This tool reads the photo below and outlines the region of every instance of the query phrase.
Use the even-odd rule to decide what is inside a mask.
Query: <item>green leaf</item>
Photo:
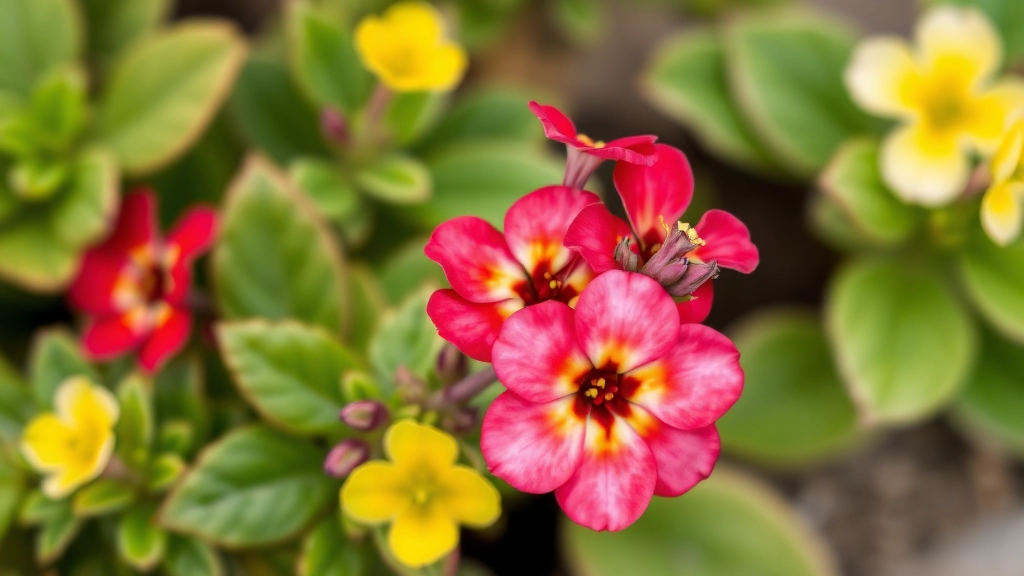
[[[479,90],[459,99],[417,149],[438,152],[449,146],[477,142],[501,142],[531,144],[540,142],[544,138],[539,122],[526,105],[530,98],[528,94],[506,89]]]
[[[115,452],[124,464],[138,472],[145,472],[152,448],[154,431],[154,418],[152,404],[152,384],[136,373],[130,375],[121,382],[118,388],[118,398],[120,406],[120,415],[115,427],[116,447]]]
[[[562,548],[571,572],[591,576],[616,576],[627,574],[688,576],[756,575],[761,576],[835,576],[839,573],[836,562],[827,546],[783,499],[768,487],[727,467],[719,465],[711,476],[682,497],[669,499],[655,498],[645,513],[635,524],[620,532],[595,532],[567,521],[562,522]]]
[[[168,12],[170,0],[80,0],[88,30],[87,41],[89,55],[104,64],[111,62],[155,29]]]
[[[35,554],[38,564],[47,565],[60,558],[68,546],[75,538],[82,526],[82,521],[73,515],[69,501],[65,500],[60,507],[54,509],[54,513],[43,520],[41,527],[36,535],[35,548]]]
[[[556,20],[561,26],[575,40],[579,42],[595,41],[604,27],[605,16],[602,4],[597,0],[555,0],[550,5]]]
[[[376,199],[393,204],[414,204],[426,201],[431,196],[431,176],[427,168],[420,161],[402,154],[397,153],[384,157],[359,171],[356,177],[356,182],[360,189]]]
[[[146,486],[147,491],[154,493],[161,493],[169,489],[182,475],[186,469],[186,464],[178,454],[172,453],[165,453],[159,455],[150,461],[146,474],[147,481]]]
[[[823,192],[835,201],[845,212],[856,227],[879,244],[894,245],[903,243],[922,225],[924,213],[919,209],[908,205],[899,200],[883,182],[879,170],[878,144],[875,140],[859,138],[846,141],[837,151],[820,177],[819,184]]]
[[[826,301],[827,328],[840,371],[865,421],[893,423],[919,421],[939,409],[955,395],[971,368],[975,350],[975,336],[970,317],[947,287],[935,275],[913,263],[861,261],[846,266],[834,279]]]
[[[372,77],[362,64],[346,29],[321,16],[306,2],[295,2],[288,7],[286,16],[287,21],[289,52],[293,71],[297,81],[317,106],[332,106],[350,115],[360,109],[365,103],[373,86]]]
[[[346,427],[339,421],[339,412],[346,402],[341,390],[341,380],[344,372],[360,367],[358,360],[333,337],[320,329],[294,322],[272,323],[260,320],[242,322],[221,323],[216,330],[224,359],[241,394],[266,421],[290,433],[308,436],[343,433]]]
[[[345,286],[341,255],[325,227],[306,198],[294,189],[272,166],[257,158],[252,158],[247,162],[228,193],[223,212],[223,220],[219,243],[213,254],[213,267],[221,313],[226,320],[259,317],[271,319],[293,318],[321,326],[333,333],[340,333],[344,324],[344,312],[342,302]]]
[[[77,68],[69,67],[56,70],[40,80],[33,92],[28,112],[35,137],[39,139],[46,151],[57,154],[67,153],[87,121],[87,80],[84,72]]]
[[[32,490],[25,497],[18,510],[18,523],[23,526],[34,526],[41,525],[52,519],[71,514],[71,499],[57,500],[52,500],[47,497],[39,490]]]
[[[1024,29],[1021,25],[1024,21],[1024,5],[1016,0],[928,0],[927,4],[935,5],[946,4],[977,7],[985,13],[998,30],[1002,38],[1007,56],[1005,64],[1011,64],[1019,60],[1024,54]]]
[[[430,156],[427,163],[435,187],[430,202],[401,208],[401,213],[427,231],[448,219],[462,215],[476,215],[500,227],[505,213],[511,204],[531,190],[562,181],[564,165],[530,146],[505,143],[474,143],[446,148],[441,152]]]
[[[76,339],[68,332],[60,327],[41,331],[34,341],[29,361],[32,391],[37,405],[43,409],[51,409],[54,396],[57,389],[68,378],[85,375],[95,383],[100,381],[97,374],[81,353]]]
[[[22,498],[26,488],[24,474],[17,465],[7,454],[0,452],[0,542],[2,542],[9,528],[17,515]]]
[[[369,268],[356,264],[350,270],[350,291],[352,302],[352,320],[347,341],[352,350],[361,353],[365,353],[372,335],[376,330],[379,317],[386,306],[381,286]]]
[[[66,195],[53,205],[50,220],[51,231],[65,245],[75,249],[79,249],[92,243],[107,234],[117,208],[120,179],[117,165],[112,155],[104,149],[95,148],[84,151],[77,161],[74,170],[74,181]]]
[[[770,465],[798,465],[835,455],[859,438],[855,409],[848,397],[835,367],[824,332],[816,315],[808,311],[778,309],[763,312],[745,321],[732,335],[741,356],[741,364],[746,377],[743,393],[739,400],[717,423],[724,450]]]
[[[135,507],[122,516],[117,528],[117,548],[120,558],[135,569],[145,572],[150,570],[162,561],[166,549],[168,534],[156,524],[156,505],[152,504]]]
[[[116,480],[100,478],[78,491],[72,499],[72,513],[79,518],[87,518],[105,515],[122,510],[134,502],[136,494],[134,488],[129,484]]]
[[[1024,456],[1024,383],[1020,376],[1024,373],[1024,346],[1007,341],[991,331],[985,330],[983,334],[981,350],[978,361],[954,408],[955,422],[965,428],[970,433],[989,443],[993,441],[1007,448],[1017,456]]]
[[[859,254],[864,252],[865,247],[874,247],[875,243],[852,223],[851,215],[830,197],[820,192],[810,195],[808,206],[808,221],[810,229],[822,242],[836,251]]]
[[[984,234],[978,231],[966,246],[958,259],[959,276],[973,305],[989,324],[1005,336],[1019,343],[1024,343],[1024,239],[1006,247],[998,247]]]
[[[394,381],[395,372],[401,365],[410,370],[413,374],[425,378],[433,371],[437,356],[444,344],[432,322],[426,313],[426,304],[431,292],[423,290],[409,296],[401,305],[383,318],[368,347],[368,355],[378,381],[382,383],[390,383]]]
[[[171,534],[168,540],[167,547],[163,561],[163,569],[171,576],[220,576],[224,574],[224,568],[215,550],[207,544],[199,540]]]
[[[36,406],[30,389],[28,385],[2,355],[0,355],[0,441],[14,441],[20,438],[23,426],[29,421],[36,411]],[[4,462],[2,456],[0,456],[0,463]]]
[[[643,77],[644,96],[664,114],[689,126],[710,150],[745,167],[771,172],[774,161],[747,125],[731,94],[728,82],[725,50],[719,34],[709,29],[688,30],[661,45]]]
[[[383,295],[389,303],[397,305],[407,297],[427,284],[440,288],[449,286],[443,270],[437,263],[426,257],[424,250],[429,237],[423,237],[411,240],[402,246],[391,252],[390,256],[379,264],[378,273]]]
[[[189,534],[222,546],[233,547],[259,546],[285,540],[296,535],[329,506],[337,506],[335,484],[322,472],[322,463],[326,454],[303,440],[292,438],[263,427],[252,427],[236,430],[208,448],[200,457],[196,466],[170,495],[163,508],[161,524],[172,530]]]
[[[279,164],[285,165],[298,156],[327,156],[329,152],[321,136],[319,116],[302,97],[285,68],[277,64],[251,57],[243,68],[231,99],[231,110],[243,134],[252,145],[268,154]]]
[[[184,438],[178,432],[177,437],[185,441],[177,446],[183,456],[191,456],[207,436],[210,425],[209,409],[207,405],[202,367],[196,356],[179,356],[162,369],[155,377],[153,395],[156,421],[161,423],[161,448],[168,449],[162,446],[169,429],[177,428],[180,432],[182,425],[188,428]]]
[[[319,523],[303,540],[301,554],[297,570],[298,576],[356,576],[366,573],[370,562],[364,546],[359,546],[348,539],[342,529],[341,523],[336,514]]]
[[[751,15],[733,20],[725,29],[726,54],[730,85],[747,122],[764,145],[783,166],[798,176],[810,177],[824,166],[840,143],[851,136],[871,131],[871,122],[850,101],[842,80],[842,75],[855,42],[855,35],[839,22],[810,14],[789,11],[769,16]]]
[[[77,12],[72,0],[4,0],[0,5],[0,90],[8,91],[27,96],[40,76],[57,67],[73,63],[79,57],[82,35]]]
[[[97,127],[100,139],[110,147],[127,173],[135,175],[150,173],[168,164],[183,153],[199,138],[227,95],[244,58],[245,47],[237,31],[228,24],[211,21],[191,21],[152,36],[133,50],[116,68],[99,104]]]
[[[363,199],[354,186],[335,163],[321,159],[303,158],[292,163],[289,168],[290,178],[312,201],[320,215],[335,225],[348,245],[357,246],[365,242],[372,230],[373,219],[369,203]]]
[[[434,126],[446,108],[449,99],[447,93],[435,92],[406,92],[393,95],[386,111],[384,119],[392,137],[399,145],[407,145],[413,142]]]

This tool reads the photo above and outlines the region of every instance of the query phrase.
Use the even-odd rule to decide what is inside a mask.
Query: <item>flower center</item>
[[[147,304],[152,304],[162,299],[170,285],[169,279],[163,270],[154,264],[150,264],[144,272],[139,282],[139,291],[142,297]]]
[[[581,379],[580,384],[579,393],[584,400],[599,406],[616,398],[619,391],[619,378],[617,373],[605,370],[593,370]]]

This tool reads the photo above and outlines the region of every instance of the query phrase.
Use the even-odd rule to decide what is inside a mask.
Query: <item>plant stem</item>
[[[447,405],[459,404],[469,401],[492,384],[497,380],[493,367],[490,366],[476,373],[472,374],[453,384],[436,392],[426,399],[425,407],[433,410],[439,409]]]

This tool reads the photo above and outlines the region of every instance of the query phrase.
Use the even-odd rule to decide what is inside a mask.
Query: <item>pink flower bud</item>
[[[368,432],[377,429],[385,423],[389,415],[386,406],[380,402],[375,400],[363,400],[350,403],[341,409],[340,415],[340,419],[347,425],[355,430],[363,432]]]
[[[436,367],[436,374],[443,385],[450,385],[466,377],[468,373],[468,361],[466,356],[456,347],[448,342],[442,349],[437,358]]]
[[[364,441],[356,439],[347,439],[337,444],[328,454],[323,466],[326,475],[340,479],[347,477],[354,469],[368,460],[370,453],[370,448]]]
[[[344,145],[348,143],[350,136],[346,120],[340,112],[332,108],[327,107],[322,109],[320,118],[321,122],[321,131],[325,139],[333,144]]]

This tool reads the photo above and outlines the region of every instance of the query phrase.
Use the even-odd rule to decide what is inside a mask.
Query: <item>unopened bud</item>
[[[370,448],[364,441],[356,439],[346,439],[331,449],[324,461],[323,470],[329,476],[340,479],[347,477],[354,469],[368,460],[370,453]]]
[[[674,297],[688,296],[707,280],[718,277],[718,262],[703,263],[690,260],[688,255],[705,243],[687,224],[677,223],[666,227],[668,233],[662,245],[654,255],[645,263],[639,272],[655,279]]]
[[[468,361],[466,356],[456,347],[450,343],[446,343],[438,355],[436,365],[436,373],[441,383],[446,386],[463,379],[468,373]]]
[[[348,144],[350,136],[346,120],[342,114],[335,109],[328,107],[324,107],[321,112],[320,121],[322,134],[326,140],[334,144],[343,145]]]
[[[400,399],[406,403],[419,403],[425,398],[427,390],[427,383],[415,374],[404,365],[400,365],[395,371],[394,379],[396,390]]]
[[[441,427],[456,435],[463,435],[475,431],[477,424],[479,411],[477,407],[471,406],[467,406],[446,412],[441,419]]]
[[[616,247],[613,254],[614,258],[621,266],[623,270],[633,272],[637,271],[639,262],[637,254],[632,251],[631,246],[631,239],[625,236]]]
[[[362,400],[350,403],[343,407],[340,413],[340,420],[355,430],[363,432],[368,432],[376,429],[385,424],[388,418],[388,408],[382,403],[375,400]]]

